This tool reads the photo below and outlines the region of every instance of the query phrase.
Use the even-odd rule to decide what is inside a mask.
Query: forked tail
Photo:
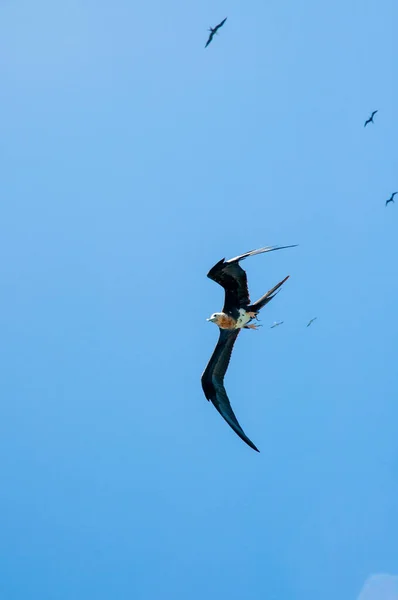
[[[276,294],[281,286],[285,283],[289,276],[286,276],[282,281],[277,284],[270,290],[258,300],[252,304],[247,308],[247,311],[259,312]]]

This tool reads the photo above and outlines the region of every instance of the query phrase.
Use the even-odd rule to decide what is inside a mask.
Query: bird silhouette
[[[224,19],[217,25],[214,28],[210,27],[209,29],[210,33],[209,37],[205,46],[205,48],[210,44],[214,36],[221,27],[223,26],[227,19],[227,17]]]
[[[364,127],[366,127],[369,122],[370,124],[370,122],[374,123],[373,119],[375,114],[379,111],[378,110],[374,110],[376,111],[373,111],[371,115],[365,122]]]
[[[258,329],[259,325],[250,323],[255,319],[262,308],[274,298],[276,294],[289,277],[288,275],[254,303],[250,300],[246,273],[242,268],[239,263],[248,257],[294,246],[269,246],[247,252],[228,260],[222,259],[211,268],[207,276],[225,289],[224,304],[222,311],[214,313],[207,320],[217,325],[219,329],[219,338],[213,353],[202,375],[201,381],[204,393],[206,397],[240,438],[254,450],[259,451],[251,440],[246,436],[235,415],[232,408],[224,386],[224,378],[230,362],[233,347],[241,329]],[[250,360],[241,365],[241,377],[244,378],[251,364]]]
[[[398,192],[394,192],[388,200],[386,200],[385,206],[389,205],[388,204],[388,203],[393,202],[394,204],[395,200],[394,202],[394,197]]]
[[[317,318],[318,317],[316,317],[314,318],[312,318],[307,325],[308,328]]]
[[[274,328],[281,325],[282,323],[283,325],[283,321],[279,321],[281,322],[274,322],[272,326],[269,328]]]

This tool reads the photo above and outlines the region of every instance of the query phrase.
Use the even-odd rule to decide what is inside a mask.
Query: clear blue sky
[[[0,597],[5,600],[220,600],[355,600],[370,573],[398,573],[398,304],[397,251],[398,203],[384,207],[385,200],[398,188],[398,102],[396,25],[398,5],[394,0],[324,3],[312,1],[131,2],[126,0],[3,1],[0,8],[1,137],[0,294],[1,411],[0,418]],[[205,277],[209,268],[219,260],[266,244],[296,244],[300,247],[249,259],[245,264],[253,297],[259,296],[286,275],[292,276],[278,296],[262,313],[263,330],[241,333],[225,381],[237,418],[262,453],[253,452],[230,429],[204,397],[199,380],[219,334],[205,318],[222,307],[223,290]],[[227,16],[227,23],[206,51],[207,28]],[[364,129],[363,122],[376,108],[375,124]],[[276,319],[285,321],[280,328],[268,329]],[[315,315],[319,319],[307,330],[306,323]]]

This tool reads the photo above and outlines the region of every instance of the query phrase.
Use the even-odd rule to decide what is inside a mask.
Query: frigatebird
[[[373,111],[371,115],[365,122],[364,127],[366,127],[369,122],[370,124],[370,122],[374,123],[373,119],[375,114],[379,111],[378,110],[374,110],[376,111]]]
[[[246,435],[240,425],[233,411],[223,383],[230,360],[234,344],[241,329],[256,329],[260,326],[251,323],[252,319],[257,319],[258,313],[274,296],[289,276],[286,277],[255,302],[251,303],[248,289],[246,272],[240,267],[239,262],[247,257],[263,253],[296,246],[270,246],[251,251],[226,261],[222,259],[208,272],[207,277],[221,285],[225,291],[225,298],[222,312],[213,313],[208,320],[218,325],[220,330],[218,343],[201,377],[202,386],[207,399],[211,401],[217,410],[239,437],[253,449],[259,451],[253,443]]]
[[[219,29],[223,26],[227,19],[227,17],[224,19],[217,25],[214,28],[210,27],[209,29],[210,33],[209,37],[205,46],[205,48],[210,44],[212,40],[214,35],[217,33],[218,29]]]
[[[306,327],[308,327],[318,318],[316,317],[314,318],[312,318],[308,323]]]
[[[279,322],[274,322],[272,326],[269,328],[274,328],[278,326],[279,326],[285,322],[281,321]]]
[[[395,200],[394,202],[394,197],[398,192],[394,192],[388,200],[386,200],[385,206],[389,205],[388,204],[388,203],[393,202],[394,204]]]

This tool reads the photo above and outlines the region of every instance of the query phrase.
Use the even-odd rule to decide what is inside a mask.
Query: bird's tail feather
[[[293,248],[291,247],[295,247],[298,245],[291,245],[287,246],[269,246],[250,251],[236,257],[232,258],[225,262],[229,263],[238,262],[250,256],[282,249]]]
[[[290,276],[286,276],[282,281],[277,284],[270,290],[258,300],[249,306],[247,310],[250,311],[257,312],[261,310],[278,292],[281,287],[287,280]]]

